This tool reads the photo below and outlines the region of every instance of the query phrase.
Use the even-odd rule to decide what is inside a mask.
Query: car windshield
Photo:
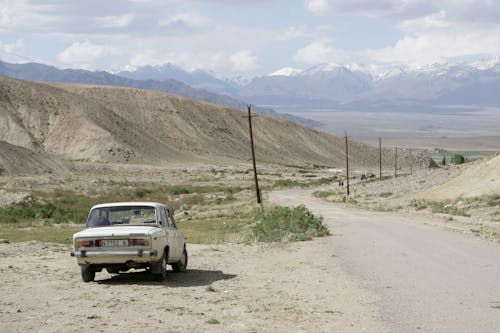
[[[91,228],[116,225],[156,225],[156,220],[155,207],[139,206],[113,206],[107,207],[96,208],[91,211],[87,220],[86,227]]]

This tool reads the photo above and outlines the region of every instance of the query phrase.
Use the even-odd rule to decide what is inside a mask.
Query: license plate
[[[128,240],[126,239],[115,239],[111,240],[102,240],[102,246],[105,247],[124,247],[128,246]]]

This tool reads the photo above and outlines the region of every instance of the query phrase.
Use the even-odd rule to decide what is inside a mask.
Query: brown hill
[[[250,161],[248,126],[248,121],[243,111],[196,101],[169,94],[136,89],[70,84],[51,84],[30,82],[0,77],[0,140],[38,152],[64,159],[97,162],[108,162],[154,164],[193,162],[203,162]],[[253,118],[254,132],[257,159],[261,162],[296,165],[344,166],[344,139],[308,128],[289,121],[260,115]],[[352,141],[349,146],[350,162],[355,167],[372,167],[378,164],[378,150],[364,144]],[[415,164],[421,167],[428,167],[431,160],[422,156],[414,156]],[[387,167],[393,164],[393,152],[385,150],[383,160]],[[400,165],[409,162],[408,154],[400,153]]]
[[[66,171],[67,169],[63,162],[59,161],[56,159],[47,157],[43,154],[36,152],[32,150],[10,144],[0,140],[0,175],[5,174],[13,175],[49,173]]]

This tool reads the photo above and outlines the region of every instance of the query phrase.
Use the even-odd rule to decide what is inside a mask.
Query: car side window
[[[167,216],[168,222],[170,227],[175,228],[176,228],[176,227],[172,211],[171,209],[167,209]]]
[[[160,221],[161,225],[165,227],[168,226],[167,222],[167,218],[165,213],[165,209],[163,208],[164,207],[160,208]]]

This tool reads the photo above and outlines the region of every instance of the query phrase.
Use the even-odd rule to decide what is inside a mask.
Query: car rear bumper
[[[124,263],[130,261],[142,263],[155,262],[159,260],[158,251],[153,249],[118,249],[114,250],[79,250],[71,252],[70,255],[77,258],[77,262],[81,265],[96,264],[115,264]]]

